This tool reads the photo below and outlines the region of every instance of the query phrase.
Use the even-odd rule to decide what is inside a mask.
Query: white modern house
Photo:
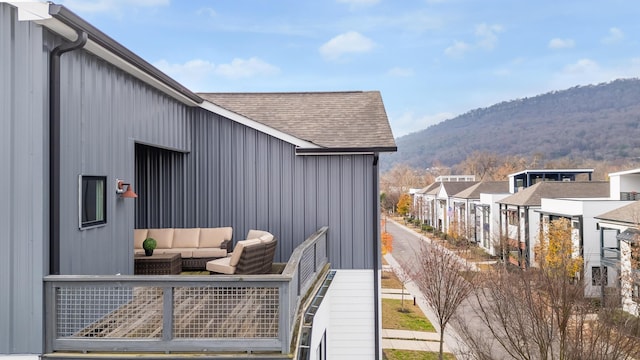
[[[480,198],[475,204],[475,236],[477,244],[488,253],[493,256],[500,256],[498,252],[500,237],[500,223],[501,219],[500,206],[498,202],[506,197],[512,195],[509,193],[481,193]]]
[[[439,188],[440,184],[437,182],[435,182],[423,188],[418,190],[414,193],[413,202],[413,206],[416,217],[422,221],[425,225],[433,226],[433,222],[432,215],[434,212],[433,206],[434,208],[435,193]]]
[[[630,202],[613,200],[606,198],[595,199],[571,199],[563,198],[555,199],[545,198],[541,199],[541,207],[537,211],[540,215],[542,228],[541,233],[545,233],[546,228],[551,221],[561,218],[568,218],[572,231],[573,247],[576,251],[576,256],[582,256],[584,263],[584,272],[582,276],[585,286],[585,297],[601,297],[603,287],[616,287],[619,275],[616,269],[601,268],[601,233],[595,217],[603,213],[617,209],[628,204]],[[609,233],[609,239],[602,239],[608,244],[616,237]],[[531,266],[536,266],[536,259],[533,259]]]
[[[459,192],[450,198],[453,205],[453,217],[452,222],[455,223],[457,233],[462,235],[471,242],[478,242],[478,230],[479,226],[477,213],[479,209],[475,206],[478,204],[483,193],[494,194],[506,193],[508,190],[508,181],[481,181]]]
[[[611,198],[615,200],[640,200],[640,169],[632,169],[632,170],[610,173],[609,176],[611,187]]]
[[[444,233],[448,233],[452,225],[460,221],[464,221],[467,213],[467,208],[460,209],[458,218],[456,215],[453,198],[456,194],[476,184],[476,181],[454,181],[452,182],[439,182],[440,186],[434,194],[433,203],[433,211],[432,215],[434,227]]]
[[[621,297],[622,309],[636,316],[640,316],[640,202],[637,195],[640,190],[640,168],[619,172],[609,174],[611,186],[611,199],[619,200],[626,204],[613,210],[599,214],[595,217],[600,235],[600,251],[602,268],[601,272],[615,272],[620,275],[616,278],[617,294]],[[605,297],[605,291],[601,294]]]
[[[640,201],[633,201],[627,205],[606,213],[601,214],[596,217],[600,232],[601,244],[601,260],[603,267],[602,271],[616,271],[620,276],[616,279],[617,291],[616,295],[620,296],[623,310],[640,317],[640,231],[638,227],[638,219],[640,215]],[[606,295],[603,291],[603,301]]]
[[[500,222],[501,226],[500,234],[508,239],[510,250],[509,261],[523,269],[533,265],[534,258],[534,249],[539,237],[541,223],[539,213],[543,198],[555,199],[560,198],[609,198],[609,183],[592,181],[585,182],[567,181],[541,181],[529,187],[522,189],[514,194],[499,200],[501,218]]]
[[[510,192],[515,193],[522,189],[526,188],[542,181],[592,181],[592,174],[595,169],[526,169],[516,173],[509,174],[508,177]]]

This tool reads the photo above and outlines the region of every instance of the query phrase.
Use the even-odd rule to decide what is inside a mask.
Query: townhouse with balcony
[[[505,238],[509,245],[509,262],[524,269],[534,265],[534,250],[538,240],[541,226],[540,215],[537,211],[541,208],[543,198],[553,199],[562,198],[609,198],[609,182],[583,181],[541,181],[529,187],[522,189],[515,193],[498,201],[500,213],[500,236]]]
[[[438,182],[435,182],[421,189],[415,190],[413,197],[413,207],[415,215],[422,223],[431,226],[433,226],[431,215],[433,212],[433,198],[432,193],[437,190],[440,186]]]
[[[601,240],[608,244],[615,239],[610,232],[601,232],[597,224],[596,216],[611,211],[629,204],[629,201],[618,201],[608,197],[604,198],[579,199],[559,198],[554,199],[546,198],[541,199],[541,205],[539,211],[541,228],[539,233],[546,234],[551,221],[563,218],[567,219],[571,225],[571,229],[573,248],[576,252],[575,256],[582,256],[584,273],[580,276],[585,284],[585,297],[600,297],[607,288],[615,288],[619,274],[615,268],[608,268],[601,263]]]
[[[519,172],[510,174],[508,176],[510,193],[515,193],[522,189],[526,188],[542,181],[592,181],[592,174],[595,169],[526,169]]]
[[[600,234],[601,258],[601,273],[614,272],[620,275],[614,279],[615,285],[614,299],[619,296],[623,310],[635,316],[640,316],[640,230],[638,230],[638,217],[640,213],[640,201],[634,201],[629,204],[596,217],[599,226]],[[608,292],[602,291],[602,302],[607,301]]]
[[[500,208],[498,201],[503,199],[511,194],[507,192],[501,193],[480,193],[480,199],[475,204],[475,227],[474,231],[477,245],[492,256],[500,256],[501,242],[500,228],[501,214]]]
[[[461,210],[458,218],[454,209],[453,197],[460,192],[476,184],[476,181],[455,181],[453,182],[441,182],[437,192],[435,194],[433,205],[434,212],[432,215],[435,228],[444,233],[448,233],[453,229],[457,231],[458,223],[464,220],[463,216],[466,212],[466,208]]]
[[[509,184],[508,181],[482,181],[463,190],[451,197],[451,201],[453,205],[453,215],[451,227],[455,227],[455,231],[463,236],[470,241],[474,242],[478,242],[482,232],[482,225],[485,221],[489,222],[489,214],[483,214],[481,212],[489,209],[483,209],[479,206],[482,193],[494,194],[507,193]]]
[[[627,200],[626,205],[610,211],[602,213],[595,217],[600,235],[601,273],[615,272],[619,275],[614,279],[615,295],[620,297],[623,310],[636,316],[640,316],[640,239],[639,235],[640,213],[640,204],[637,195],[640,190],[640,169],[632,169],[632,170],[617,172],[609,174],[611,186],[611,199],[622,201]],[[602,302],[606,301],[607,292],[602,291]]]
[[[53,3],[0,0],[0,124],[0,165],[6,171],[0,182],[10,193],[0,205],[0,267],[0,354],[25,358],[158,357],[255,358],[380,359],[380,279],[378,154],[397,150],[379,91],[257,94],[195,94],[66,8]],[[234,244],[252,229],[266,230],[277,238],[275,261],[284,265],[280,272],[264,275],[134,275],[134,228],[201,228],[232,227]],[[137,199],[122,197],[122,183],[137,190]]]

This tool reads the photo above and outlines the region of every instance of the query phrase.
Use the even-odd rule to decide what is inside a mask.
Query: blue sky
[[[68,0],[60,2],[110,36],[195,92],[263,92],[380,90],[396,138],[477,108],[574,86],[601,83],[619,78],[640,77],[640,4],[635,0],[365,0],[327,0],[321,1],[275,0]]]

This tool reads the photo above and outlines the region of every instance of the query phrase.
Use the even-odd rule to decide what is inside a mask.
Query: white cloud
[[[454,40],[454,44],[446,48],[444,52],[447,56],[454,58],[460,58],[466,53],[473,50],[478,49],[492,50],[497,45],[498,39],[498,33],[502,32],[505,29],[500,25],[496,24],[490,25],[483,23],[476,26],[475,31],[476,41],[472,44],[462,41]]]
[[[215,17],[217,16],[217,12],[212,8],[208,7],[206,7],[198,10],[197,10],[196,14],[199,15],[206,15],[210,17]]]
[[[339,35],[333,38],[321,46],[319,50],[325,59],[332,60],[338,60],[342,55],[352,53],[363,53],[371,51],[374,48],[375,44],[372,40],[355,31],[352,31]]]
[[[277,67],[267,63],[256,57],[253,57],[247,60],[237,58],[232,60],[231,64],[221,64],[215,69],[216,74],[229,78],[235,79],[238,78],[248,78],[258,76],[266,76],[277,75],[281,70]]]
[[[168,6],[171,0],[66,0],[61,3],[70,8],[75,12],[97,13],[108,12],[119,12],[129,8],[142,7],[147,7]]]
[[[444,52],[447,56],[451,57],[456,58],[462,57],[465,53],[471,49],[470,45],[462,41],[454,41],[454,44],[446,48]]]
[[[209,78],[214,74],[215,68],[215,64],[205,60],[195,59],[182,64],[171,64],[165,60],[161,60],[153,64],[153,65],[185,86],[193,91],[197,91],[205,89],[206,87],[205,79]]]
[[[410,68],[395,67],[390,69],[387,73],[389,75],[395,77],[410,77],[414,75],[414,71]]]
[[[603,38],[602,42],[606,44],[611,44],[620,42],[624,37],[624,34],[622,30],[616,27],[611,27],[608,34],[605,38]]]
[[[599,65],[595,61],[588,59],[580,59],[578,62],[565,66],[564,71],[565,73],[574,74],[586,74],[595,72],[599,70]]]
[[[153,64],[159,69],[193,91],[205,91],[210,88],[216,77],[221,77],[233,79],[277,75],[281,70],[277,67],[269,64],[257,58],[254,57],[247,60],[236,58],[231,63],[216,65],[209,61],[198,59],[191,60],[181,64],[172,64],[165,60],[161,60]]]
[[[411,111],[407,111],[398,116],[390,116],[390,125],[391,125],[394,137],[398,137],[406,135],[410,133],[425,129],[430,126],[452,118],[456,115],[446,112],[428,115],[416,115]]]
[[[489,50],[494,48],[498,42],[498,38],[497,34],[503,31],[503,27],[497,24],[489,25],[483,23],[476,26],[475,34],[478,38],[477,46]]]
[[[557,49],[572,48],[576,45],[575,44],[574,40],[570,39],[566,39],[554,38],[549,41],[548,47],[552,49]]]

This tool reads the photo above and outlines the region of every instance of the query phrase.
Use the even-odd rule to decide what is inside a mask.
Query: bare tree
[[[553,221],[547,239],[541,239],[541,245],[536,250],[539,268],[523,271],[515,269],[497,268],[484,275],[475,292],[473,308],[477,316],[492,336],[492,340],[506,352],[504,358],[529,360],[538,359],[556,359],[565,360],[584,359],[605,360],[637,358],[640,352],[638,340],[628,336],[627,324],[612,321],[617,310],[606,305],[597,308],[590,299],[584,298],[584,284],[572,276],[581,265],[581,260],[571,256],[572,251],[569,245],[570,229],[566,221]],[[467,325],[464,320],[455,319],[459,332],[473,350],[475,359],[487,359],[489,347],[478,337],[478,333],[464,330]]]
[[[637,358],[640,354],[639,342],[629,335],[633,323],[615,322],[617,309],[606,307],[596,308],[594,303],[583,297],[583,286],[577,283],[563,282],[556,278],[547,276],[544,272],[537,269],[526,271],[515,270],[511,272],[499,269],[482,275],[483,280],[475,293],[473,304],[475,315],[486,329],[488,333],[479,333],[469,326],[467,314],[464,318],[457,318],[452,322],[466,343],[472,350],[472,359],[521,359],[525,360],[544,359],[576,360],[581,359],[606,360]],[[506,355],[501,357],[497,356],[496,347],[500,348]],[[553,283],[554,290],[548,291],[547,286]]]
[[[477,150],[466,156],[468,157],[455,167],[457,171],[466,174],[471,174],[476,176],[477,180],[481,181],[493,178],[495,170],[497,169],[499,161],[499,157],[496,153],[477,151]]]
[[[402,284],[401,303],[401,311],[405,313],[404,304],[404,298],[405,294],[406,284],[412,280],[411,276],[401,267],[397,267],[393,269],[398,279]]]
[[[440,346],[439,359],[443,360],[443,344],[445,328],[461,304],[473,291],[472,277],[476,274],[469,271],[465,262],[453,253],[436,245],[423,244],[420,253],[416,266],[411,277],[424,295],[426,300],[432,308],[437,318],[440,329]],[[467,271],[470,276],[465,277],[463,272]]]

